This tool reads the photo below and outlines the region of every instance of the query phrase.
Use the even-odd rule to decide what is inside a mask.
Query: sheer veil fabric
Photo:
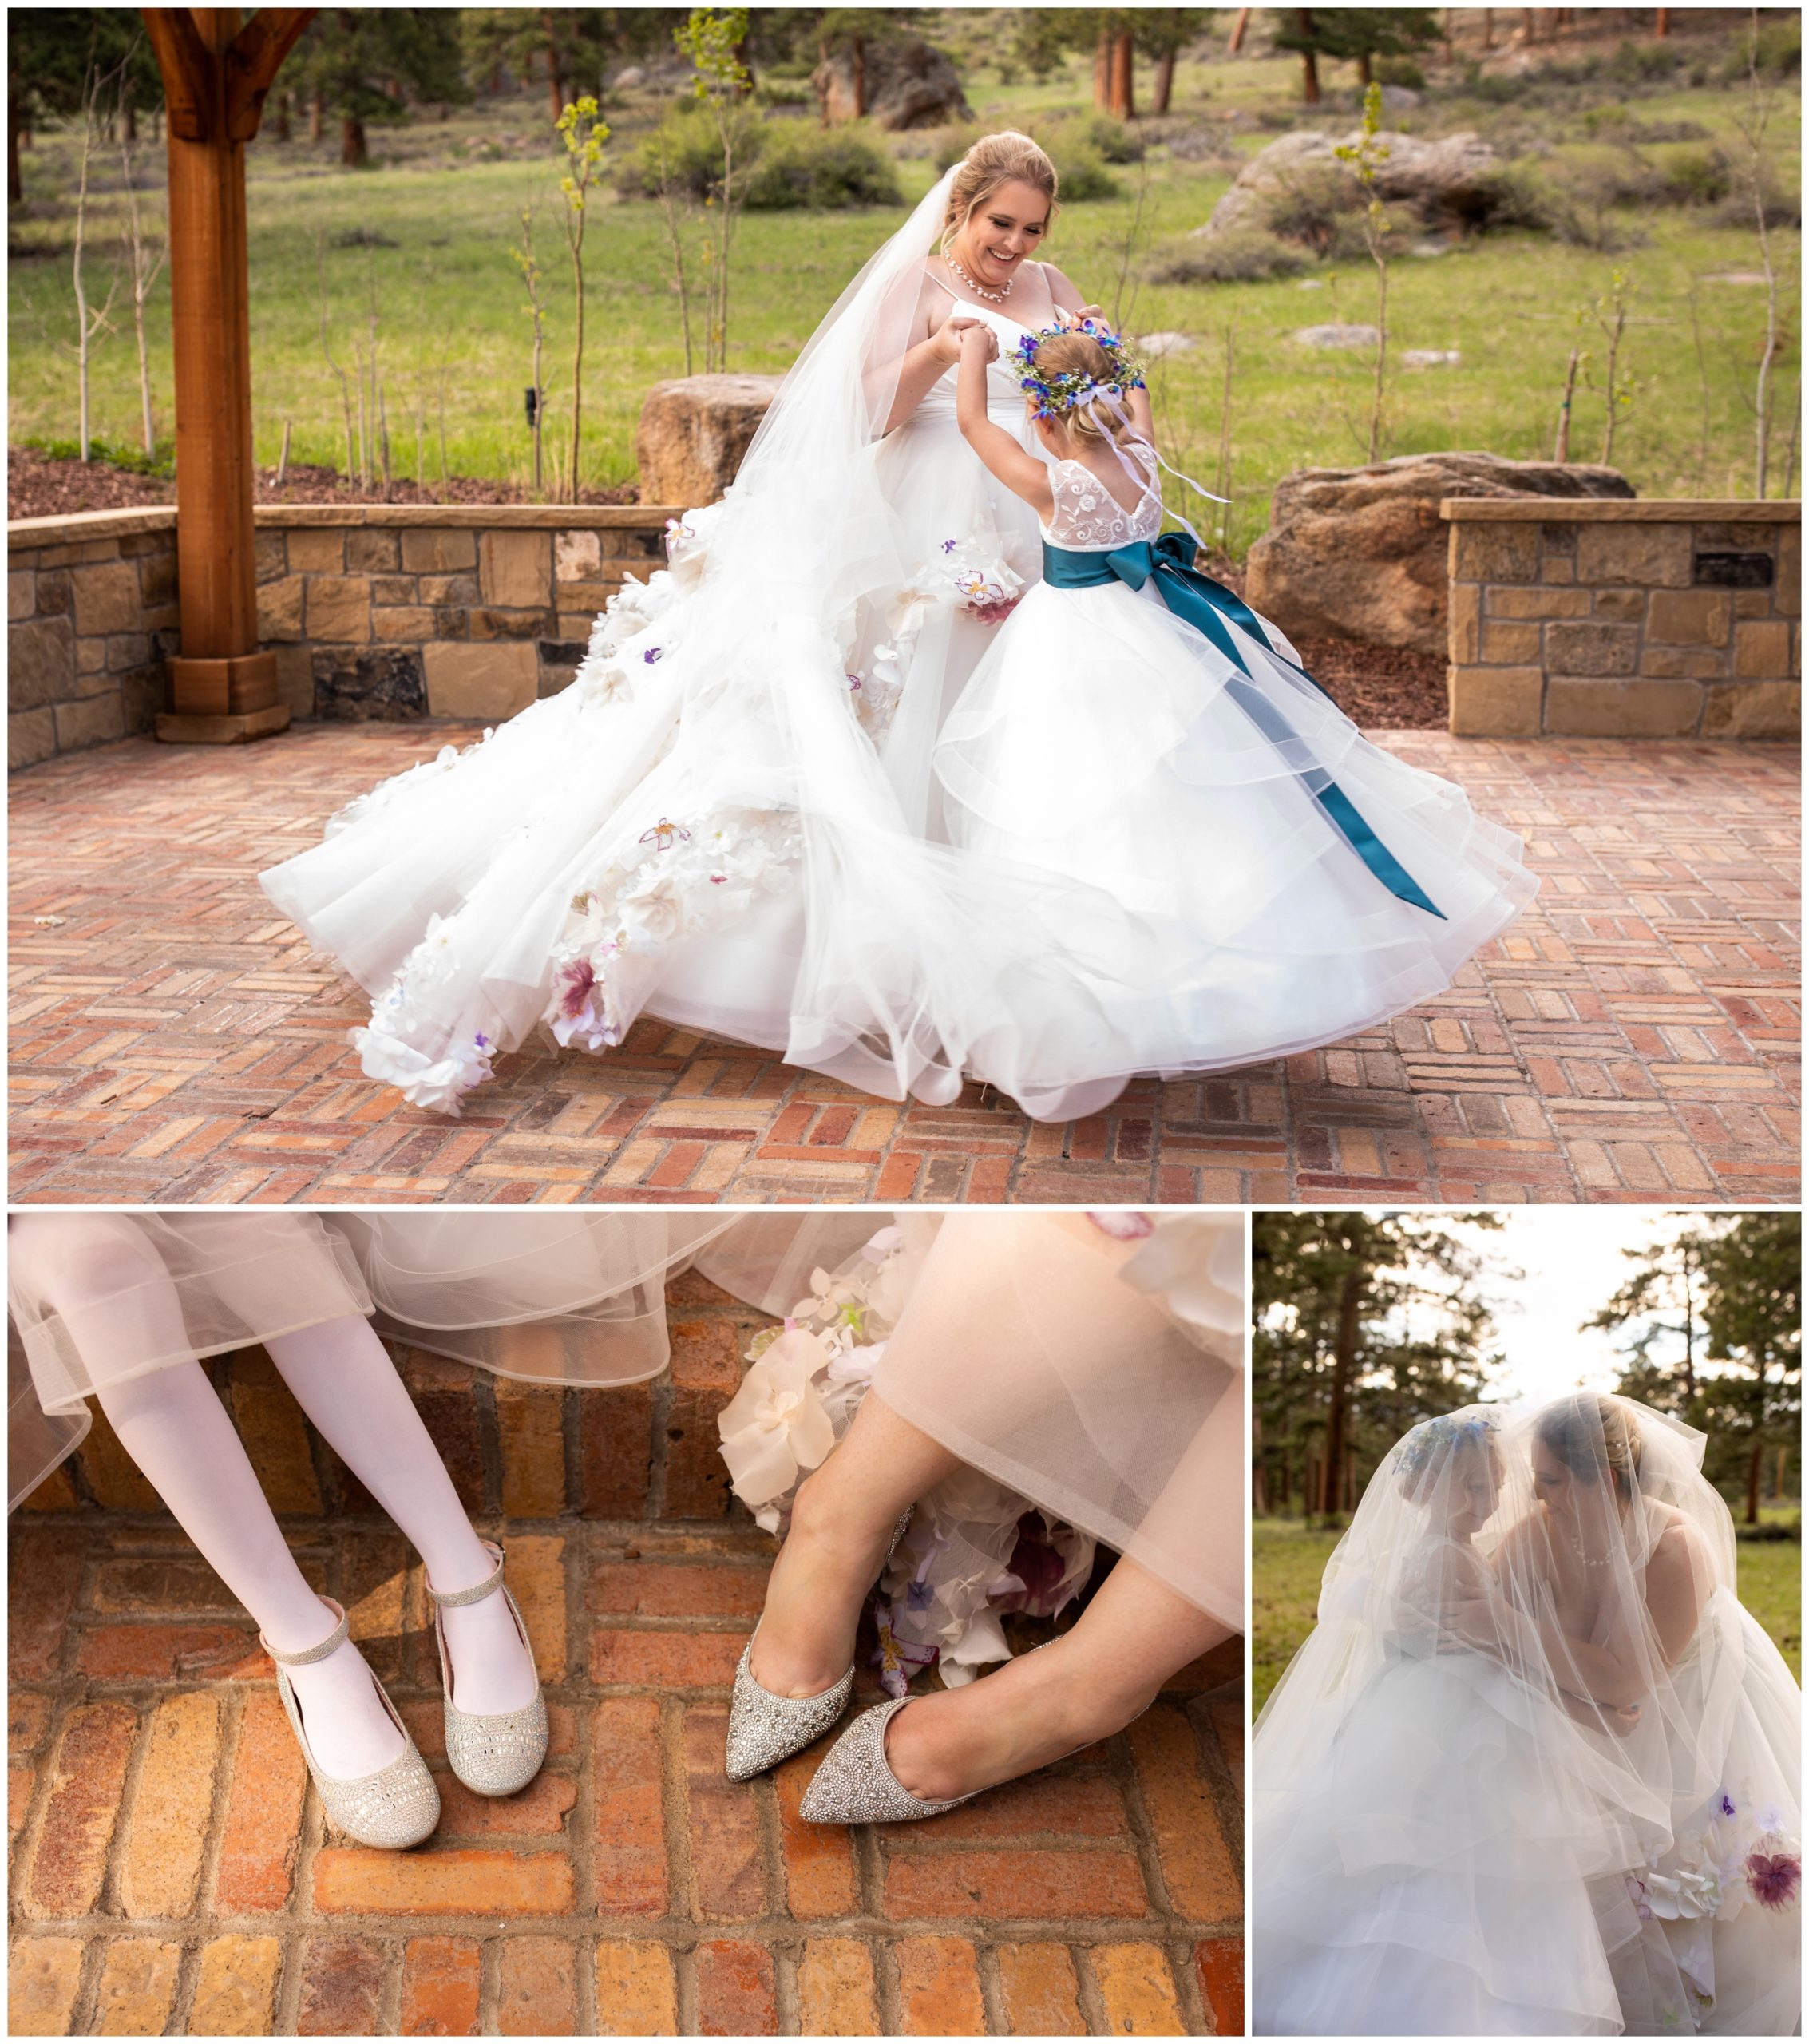
[[[1632,1401],[1581,1395],[1526,1412],[1476,1406],[1415,1428],[1383,1460],[1325,1571],[1316,1626],[1259,1718],[1254,1747],[1253,1946],[1256,2026],[1261,2034],[1791,2034],[1799,2021],[1799,1694],[1776,1648],[1737,1600],[1732,1519],[1701,1471],[1702,1436]]]
[[[888,1223],[905,1236],[904,1304],[874,1377],[874,1393],[968,1463],[1126,1554],[1229,1627],[1245,1623],[1242,1531],[1242,1219],[1240,1214],[1107,1217],[1113,1230],[1079,1215],[979,1210],[941,1215],[356,1213],[19,1216],[10,1229],[9,1285],[14,1330],[10,1473],[14,1503],[79,1440],[87,1393],[128,1377],[350,1313],[369,1313],[395,1339],[537,1383],[607,1385],[653,1376],[667,1361],[663,1279],[689,1266],[747,1303],[782,1314]]]

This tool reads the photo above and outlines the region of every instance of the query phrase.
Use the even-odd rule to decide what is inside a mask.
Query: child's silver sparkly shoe
[[[370,1674],[378,1697],[406,1743],[406,1749],[394,1762],[363,1777],[346,1781],[327,1776],[317,1765],[304,1727],[300,1706],[285,1669],[323,1661],[338,1649],[349,1636],[349,1621],[343,1608],[331,1598],[321,1600],[338,1614],[338,1624],[328,1638],[315,1647],[297,1653],[279,1653],[260,1635],[260,1642],[275,1665],[279,1692],[329,1821],[362,1844],[386,1849],[403,1849],[421,1843],[433,1832],[441,1812],[440,1798],[431,1775],[378,1678]]]
[[[806,1789],[800,1806],[800,1815],[809,1822],[837,1824],[914,1820],[939,1815],[970,1799],[980,1791],[950,1799],[926,1802],[899,1784],[885,1756],[886,1729],[893,1716],[914,1699],[908,1696],[872,1707],[857,1717],[829,1750]]]
[[[501,1591],[532,1665],[532,1650],[517,1604],[503,1583],[504,1554],[499,1544],[487,1540],[481,1543],[497,1561],[493,1572],[477,1586],[455,1593],[440,1593],[426,1586],[435,1602],[434,1630],[442,1674],[445,1742],[449,1764],[457,1779],[473,1792],[493,1797],[516,1793],[534,1778],[544,1763],[548,1744],[548,1717],[536,1674],[535,1697],[528,1705],[507,1713],[472,1713],[457,1709],[453,1701],[453,1683],[440,1613],[445,1608],[471,1606]]]
[[[851,1694],[856,1669],[853,1662],[833,1686],[814,1696],[801,1698],[785,1697],[764,1689],[750,1674],[750,1656],[758,1626],[740,1657],[734,1681],[726,1742],[726,1773],[731,1781],[742,1781],[775,1765],[810,1745],[839,1719]],[[889,1563],[915,1507],[908,1506],[897,1520],[885,1559]]]

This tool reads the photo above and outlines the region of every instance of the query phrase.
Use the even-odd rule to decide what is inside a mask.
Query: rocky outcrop
[[[777,375],[714,374],[682,378],[655,385],[645,399],[635,434],[641,502],[690,507],[707,505],[719,499],[734,477],[782,378]]]
[[[1423,224],[1431,225],[1464,212],[1466,197],[1498,163],[1492,146],[1468,131],[1434,139],[1385,130],[1375,139],[1389,151],[1376,176],[1376,191],[1383,201],[1411,206]],[[1348,182],[1353,205],[1360,192],[1357,178],[1335,155],[1336,147],[1359,144],[1360,133],[1337,139],[1315,131],[1297,130],[1281,136],[1251,159],[1218,203],[1201,233],[1211,236],[1238,228],[1268,227],[1273,201],[1294,184],[1336,176]]]
[[[1250,549],[1245,592],[1249,601],[1294,636],[1343,638],[1443,657],[1447,651],[1448,540],[1438,508],[1443,498],[1532,495],[1559,499],[1633,497],[1633,489],[1617,470],[1602,466],[1516,461],[1484,453],[1459,451],[1405,456],[1356,469],[1312,469],[1283,477],[1273,495],[1270,529]]]
[[[894,41],[867,42],[861,51],[867,114],[880,129],[893,131],[937,126],[973,119],[953,63],[944,53],[918,38],[904,37]],[[853,53],[843,48],[817,68],[811,81],[832,124],[857,118]]]

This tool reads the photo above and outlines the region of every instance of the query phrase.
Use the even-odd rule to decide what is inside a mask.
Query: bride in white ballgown
[[[1384,1459],[1326,1571],[1316,1626],[1258,1720],[1254,1748],[1252,1937],[1255,2030],[1264,2034],[1791,2034],[1799,2021],[1799,1693],[1775,1646],[1737,1600],[1730,1515],[1700,1471],[1702,1436],[1631,1401],[1579,1393],[1523,1416],[1478,1406],[1417,1426]]]
[[[1058,270],[1030,259],[1054,212],[1055,172],[1035,145],[1009,133],[985,138],[936,186],[849,287],[794,366],[724,500],[675,524],[667,568],[626,588],[600,620],[574,683],[459,751],[448,747],[333,817],[323,843],[262,876],[269,897],[373,996],[371,1020],[353,1035],[367,1074],[447,1112],[536,1030],[594,1053],[617,1046],[639,1014],[762,1047],[876,1095],[948,1102],[967,1079],[991,1083],[1038,1119],[1066,1120],[1106,1105],[1138,1072],[1209,1071],[1333,1040],[1428,997],[1532,896],[1517,838],[1475,818],[1459,791],[1378,755],[1274,650],[1190,664],[1154,624],[1106,672],[1092,663],[1113,592],[1080,592],[1087,638],[1071,650],[1044,626],[1047,694],[1024,687],[1021,663],[989,690],[984,734],[958,705],[999,627],[1043,572],[1037,512],[974,458],[957,428],[954,369],[964,330],[983,324],[1000,357],[986,370],[986,412],[1031,460],[1049,461],[1006,355],[1027,330],[1071,325],[1092,311]],[[973,814],[976,786],[1024,787],[1043,759],[1057,777],[1035,790],[1033,828],[992,833]],[[1360,768],[1375,795],[1340,826],[1327,762]],[[1413,893],[1391,892],[1364,845],[1395,831]],[[1097,857],[1050,856],[1064,811],[1083,821]],[[1235,691],[1288,702],[1305,687],[1305,713],[1224,709]],[[1205,858],[1215,869],[1150,884],[1165,862]],[[1126,402],[1146,438],[1149,410],[1139,390]]]

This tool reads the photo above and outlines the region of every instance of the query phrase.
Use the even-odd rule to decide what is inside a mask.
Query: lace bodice
[[[1162,530],[1164,513],[1160,490],[1149,481],[1134,509],[1127,512],[1089,469],[1075,460],[1061,460],[1052,464],[1050,477],[1053,501],[1052,516],[1041,530],[1050,544],[1070,550],[1109,552],[1120,546],[1156,537]]]

